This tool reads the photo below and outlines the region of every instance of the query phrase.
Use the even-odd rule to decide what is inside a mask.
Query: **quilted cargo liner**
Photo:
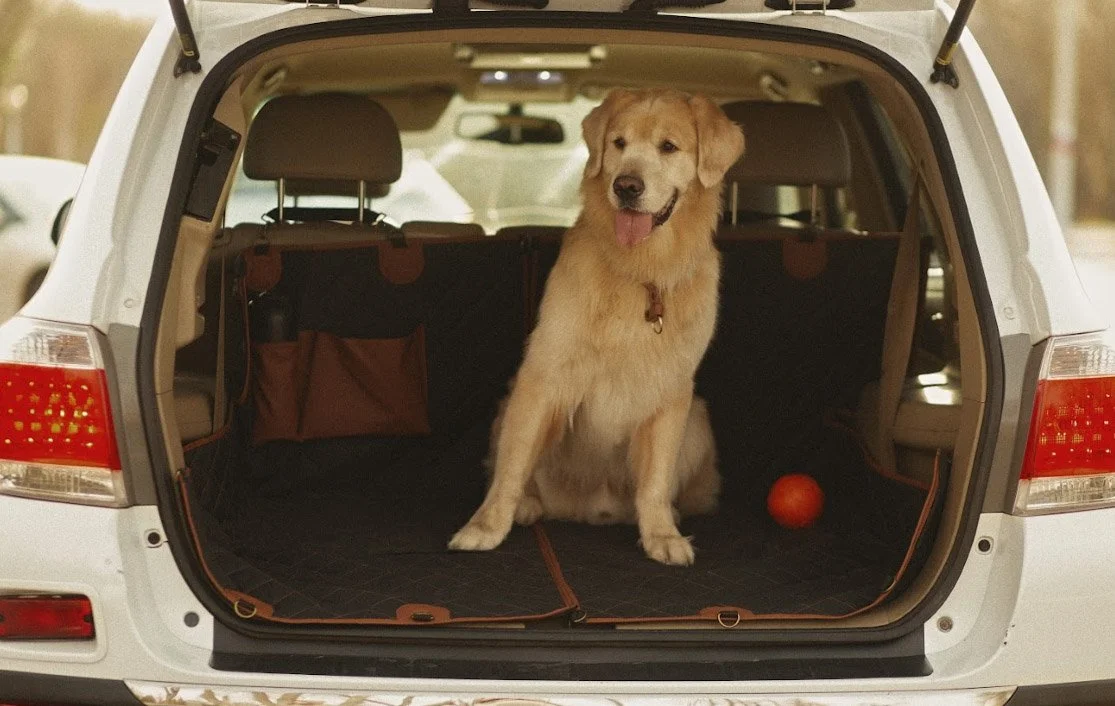
[[[781,529],[731,483],[718,514],[684,519],[681,530],[694,536],[698,559],[692,567],[668,567],[648,560],[640,550],[635,527],[546,522],[531,528],[516,527],[507,541],[493,552],[459,553],[445,550],[446,539],[465,522],[483,497],[483,476],[477,472],[486,451],[486,429],[480,427],[437,449],[420,441],[354,438],[308,442],[276,442],[252,450],[242,432],[235,431],[190,452],[190,470],[180,483],[209,575],[242,616],[287,622],[416,624],[456,622],[518,622],[562,615],[577,623],[678,619],[719,621],[788,615],[839,617],[862,610],[889,593],[904,573],[923,558],[936,518],[941,481],[927,488],[883,476],[870,467],[853,435],[826,426],[783,453],[754,460],[786,472],[808,471],[826,490],[826,509],[819,523],[806,531]],[[235,482],[219,484],[212,479],[234,469]]]
[[[888,598],[914,575],[931,542],[947,465],[929,488],[875,472],[852,435],[832,423],[832,410],[853,406],[863,385],[877,376],[887,293],[897,243],[893,237],[833,239],[820,273],[803,279],[789,273],[780,239],[725,241],[720,326],[698,376],[698,392],[708,400],[725,484],[719,513],[682,522],[682,532],[696,536],[697,564],[686,568],[661,566],[644,557],[631,526],[594,527],[561,523],[516,529],[502,547],[489,553],[450,553],[444,544],[481,501],[490,422],[521,354],[522,340],[556,250],[556,241],[526,237],[423,244],[422,271],[405,291],[415,306],[392,310],[425,327],[430,434],[419,436],[359,436],[251,443],[255,406],[247,399],[223,434],[187,449],[188,469],[179,484],[203,563],[212,580],[244,619],[318,623],[440,624],[458,622],[612,623],[672,619],[727,622],[790,614],[830,618],[860,611]],[[378,335],[350,285],[322,289],[322,285],[374,278],[377,247],[343,253],[294,247],[281,254],[281,270],[291,276],[277,285],[293,303],[300,327],[352,336]],[[766,515],[763,502],[771,481],[786,472],[811,472],[827,492],[826,512],[815,527],[797,532],[779,528]]]

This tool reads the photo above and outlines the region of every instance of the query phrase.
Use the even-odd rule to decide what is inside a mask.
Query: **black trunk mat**
[[[191,452],[190,509],[208,567],[223,588],[248,595],[272,606],[274,618],[301,620],[393,621],[404,604],[428,604],[448,609],[455,620],[541,616],[572,607],[559,593],[531,529],[517,527],[503,545],[493,552],[456,553],[446,550],[447,539],[465,522],[483,497],[483,477],[477,463],[487,439],[481,438],[465,438],[447,448],[433,449],[418,441],[370,439],[297,443],[275,442],[255,451],[249,464],[255,483],[221,487],[204,479],[213,477],[207,464],[222,464],[221,456],[242,448],[236,439],[228,438]],[[459,456],[464,448],[471,448],[467,461]]]
[[[546,523],[546,528],[567,582],[572,586],[588,619],[627,619],[695,616],[708,607],[735,607],[758,614],[784,613],[839,616],[869,605],[891,584],[906,552],[927,494],[919,488],[885,478],[868,467],[855,440],[843,432],[826,430],[822,436],[773,461],[775,473],[807,472],[819,481],[826,494],[824,511],[818,523],[809,529],[792,530],[781,528],[765,513],[765,490],[753,483],[728,484],[717,514],[683,519],[681,533],[693,537],[697,561],[690,567],[669,567],[647,560],[639,544],[635,526],[593,526],[569,523]]]
[[[272,605],[276,619],[392,621],[403,604],[429,604],[447,608],[454,618],[504,618],[548,615],[573,606],[560,591],[530,530],[517,527],[501,547],[489,553],[452,553],[444,548],[449,536],[464,523],[483,497],[483,476],[478,470],[486,449],[486,429],[478,424],[468,435],[437,447],[423,440],[350,439],[301,443],[274,442],[246,453],[234,434],[191,452],[191,510],[208,565],[220,585]],[[759,614],[782,613],[838,616],[868,605],[890,585],[907,549],[925,498],[924,490],[880,476],[867,465],[855,440],[843,431],[812,429],[778,455],[756,455],[751,468],[740,468],[727,478],[721,510],[712,516],[685,519],[681,531],[694,536],[698,559],[692,567],[665,567],[644,557],[634,527],[547,522],[545,527],[566,580],[589,620],[689,617],[713,606],[732,606]],[[826,510],[815,527],[804,530],[781,529],[765,514],[761,478],[787,472],[810,472],[826,491]],[[232,460],[238,470],[234,485],[205,481]]]

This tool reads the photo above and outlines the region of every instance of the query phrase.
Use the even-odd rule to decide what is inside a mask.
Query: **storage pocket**
[[[298,438],[307,439],[362,435],[420,435],[429,433],[427,379],[424,326],[418,325],[412,333],[404,337],[372,339],[344,338],[323,332],[309,333],[311,352]]]
[[[304,353],[309,351],[299,341],[257,342],[252,344],[254,388],[255,417],[252,429],[252,443],[256,444],[276,439],[298,439],[301,413],[300,393],[303,387],[305,364]]]

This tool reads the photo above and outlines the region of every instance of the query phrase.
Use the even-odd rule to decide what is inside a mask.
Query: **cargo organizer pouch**
[[[249,308],[249,326],[253,363],[255,416],[251,434],[253,444],[279,439],[302,440],[361,435],[409,436],[429,434],[426,348],[422,293],[416,281],[424,268],[422,246],[377,242],[332,247],[258,246],[243,254]]]

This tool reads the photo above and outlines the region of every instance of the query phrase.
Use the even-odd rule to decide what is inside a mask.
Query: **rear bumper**
[[[213,669],[214,622],[186,585],[166,544],[148,546],[149,530],[163,531],[155,508],[146,506],[117,511],[0,496],[0,591],[46,590],[84,593],[92,598],[97,636],[92,642],[0,642],[0,704],[46,693],[27,689],[62,684],[53,701],[65,701],[67,678],[100,680],[146,690],[172,687],[226,689],[238,694],[262,690],[369,695],[414,695],[467,700],[513,694],[546,700],[556,695],[572,704],[609,698],[630,701],[762,694],[774,704],[778,694],[808,694],[811,702],[826,703],[821,695],[873,694],[872,702],[906,704],[897,697],[931,692],[962,700],[992,691],[1008,696],[1020,684],[1016,704],[1085,703],[1094,694],[1115,696],[1115,655],[1115,610],[1111,610],[1110,586],[1115,584],[1115,546],[1109,540],[1115,525],[1115,509],[1031,518],[984,514],[978,532],[995,540],[990,565],[969,561],[954,593],[941,611],[950,611],[956,628],[938,639],[934,621],[925,626],[927,658],[933,672],[927,676],[889,678],[695,681],[681,673],[658,677],[662,681],[559,681],[543,674],[515,679],[446,678],[435,669],[409,677],[351,676],[225,671]],[[200,619],[191,627],[185,617],[193,611]],[[964,601],[971,613],[962,612],[952,598]],[[743,648],[727,658],[748,659]]]

